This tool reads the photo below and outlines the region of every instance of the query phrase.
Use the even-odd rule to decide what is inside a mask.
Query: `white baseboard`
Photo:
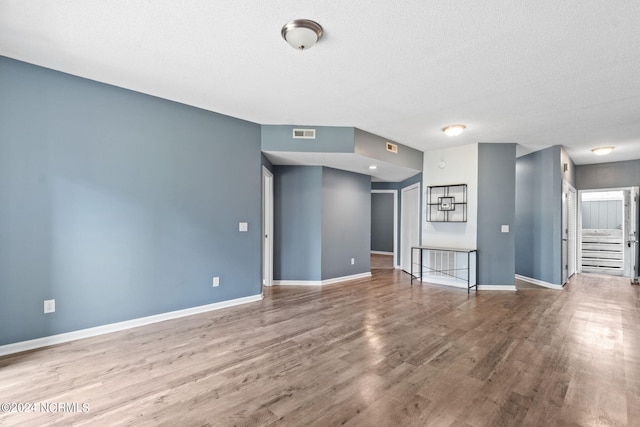
[[[292,280],[273,280],[272,282],[273,286],[320,286],[322,285],[322,281],[314,281]]]
[[[513,285],[479,285],[477,290],[494,291],[515,291],[518,289]]]
[[[362,278],[371,277],[371,272],[365,272],[367,273],[362,273],[348,276],[344,276],[335,278],[318,281],[288,280],[274,280],[273,283],[274,286],[320,286],[343,282]]]
[[[532,278],[529,277],[516,274],[515,277],[516,279],[524,281],[540,286],[548,288],[557,290],[561,290],[563,289],[563,285],[559,285]]]
[[[322,285],[326,285],[331,284],[347,281],[364,278],[370,277],[372,276],[371,272],[365,272],[367,273],[354,274],[354,275],[338,277],[338,278],[327,279],[322,281]]]
[[[164,321],[234,306],[262,300],[264,295],[261,294],[184,309],[105,325],[59,334],[0,346],[0,356],[31,350],[39,348],[115,332]]]
[[[370,252],[371,254],[384,255],[394,255],[394,252],[382,251],[377,251],[371,250]]]

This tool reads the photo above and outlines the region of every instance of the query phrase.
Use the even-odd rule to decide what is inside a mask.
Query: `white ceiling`
[[[317,1],[299,0],[268,1],[206,0],[172,1],[95,0],[0,0],[0,55],[260,123],[341,126],[354,126],[424,151],[478,142],[518,142],[521,153],[561,143],[577,164],[640,159],[640,1],[567,0],[508,1],[492,0]],[[303,52],[292,49],[280,36],[281,25],[295,18],[310,18],[324,26],[325,36],[314,48]],[[456,139],[447,137],[439,129],[453,123],[467,124],[467,131]],[[610,144],[617,148],[609,156],[595,157],[589,149]]]

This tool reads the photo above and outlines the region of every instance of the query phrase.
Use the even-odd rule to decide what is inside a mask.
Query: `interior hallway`
[[[43,425],[55,422],[79,425],[195,425],[236,426],[431,425],[481,426],[486,425],[637,425],[640,421],[640,287],[629,285],[628,279],[587,275],[576,276],[562,291],[543,289],[520,289],[515,292],[472,291],[432,285],[409,285],[409,275],[396,270],[375,270],[372,278],[321,287],[267,287],[263,301],[0,358],[0,394],[6,402],[77,402],[90,404],[88,413],[0,413],[1,425]]]

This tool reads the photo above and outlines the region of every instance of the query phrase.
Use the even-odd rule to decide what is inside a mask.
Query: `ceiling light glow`
[[[605,147],[600,147],[592,149],[591,151],[595,154],[600,156],[609,154],[610,153],[614,150],[615,147],[611,146],[607,146]]]
[[[448,136],[456,136],[460,135],[465,129],[466,127],[467,126],[458,124],[459,125],[450,125],[446,127],[445,127],[441,130]]]

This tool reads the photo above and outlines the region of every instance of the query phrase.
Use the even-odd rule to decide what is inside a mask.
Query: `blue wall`
[[[597,189],[616,188],[623,187],[640,186],[640,160],[625,161],[576,166],[576,186],[577,190]]]
[[[497,144],[479,143],[478,148],[478,214],[477,236],[479,285],[513,285],[515,276],[515,236],[516,156],[516,144]],[[508,233],[501,233],[501,225],[509,225],[510,229]]]
[[[371,251],[393,252],[394,248],[394,195],[391,193],[371,193]]]
[[[348,127],[305,126],[280,125],[261,125],[261,146],[263,151],[268,152],[273,151],[296,152],[322,152],[353,153],[355,144],[354,139],[354,127]],[[292,135],[293,129],[306,128],[316,129],[316,139],[294,139]]]
[[[413,170],[417,173],[423,169],[423,152],[368,132],[355,128],[355,145],[354,152],[358,154],[389,163],[399,165]],[[396,144],[398,149],[396,154],[387,150],[387,141]]]
[[[516,274],[555,284],[561,284],[561,215],[562,205],[561,146],[555,146],[520,157],[516,161]]]
[[[286,281],[321,281],[370,271],[370,176],[317,166],[274,166],[274,279]],[[351,257],[356,259],[355,265],[350,264]]]
[[[322,181],[322,280],[370,272],[371,194],[371,176],[324,167]],[[351,258],[355,258],[355,265],[350,265]]]
[[[261,176],[260,129],[259,125],[53,71],[0,57],[0,246],[0,345],[261,293]],[[56,313],[43,315],[43,300],[56,298]],[[248,233],[238,233],[239,221],[249,222]],[[220,288],[211,288],[212,276],[221,277]]]
[[[318,281],[322,279],[322,179],[322,166],[274,166],[274,280],[289,280]]]

